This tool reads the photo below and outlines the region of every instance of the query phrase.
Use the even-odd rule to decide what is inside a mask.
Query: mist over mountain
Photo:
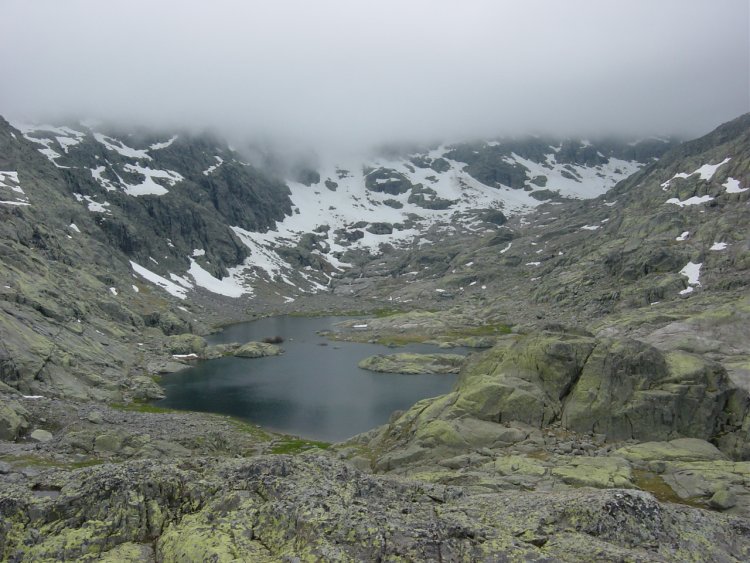
[[[419,0],[405,4],[390,0],[367,6],[338,1],[235,4],[225,0],[207,5],[191,0],[176,5],[138,0],[124,4],[73,0],[66,3],[9,1],[2,6],[6,28],[0,40],[0,74],[3,78],[0,107],[7,119],[38,122],[72,115],[171,130],[182,127],[213,128],[238,141],[249,139],[305,150],[344,152],[388,142],[454,140],[534,133],[578,136],[675,134],[693,138],[748,110],[748,4],[742,0],[605,3],[579,0],[562,3],[535,1],[521,3],[478,1],[461,3]]]

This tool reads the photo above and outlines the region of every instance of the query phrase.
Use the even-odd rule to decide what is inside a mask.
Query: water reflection
[[[339,441],[387,422],[392,411],[406,409],[420,399],[446,393],[452,388],[456,378],[452,375],[409,375],[372,373],[357,367],[357,363],[366,356],[400,351],[421,352],[437,352],[434,346],[412,345],[394,351],[378,345],[341,342],[334,345],[320,346],[327,341],[315,332],[330,329],[338,317],[312,318],[275,317],[228,327],[223,332],[208,339],[212,344],[257,340],[274,335],[284,336],[283,356],[254,359],[228,357],[205,362],[164,378],[162,384],[168,397],[155,404],[179,409],[231,414],[263,426],[313,439]]]

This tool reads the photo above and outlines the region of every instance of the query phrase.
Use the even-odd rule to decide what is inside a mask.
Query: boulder
[[[651,346],[634,340],[601,340],[583,367],[580,377],[570,394],[562,414],[562,425],[578,432],[592,432],[605,434],[609,440],[635,439],[640,440],[663,440],[678,436],[692,437],[707,440],[715,434],[720,424],[729,389],[729,380],[725,370],[718,364],[684,352],[663,353]]]
[[[42,429],[35,429],[30,435],[31,440],[36,442],[45,443],[49,442],[53,439],[53,435],[49,431]]]
[[[13,441],[23,432],[27,429],[29,425],[27,419],[28,411],[15,401],[9,400],[0,403],[0,440]]]
[[[118,453],[122,448],[124,439],[123,436],[117,433],[105,433],[97,436],[94,440],[94,451],[101,453]]]

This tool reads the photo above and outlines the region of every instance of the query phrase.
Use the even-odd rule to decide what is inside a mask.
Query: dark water
[[[411,375],[374,373],[358,368],[357,363],[368,355],[401,352],[437,352],[437,347],[426,345],[410,345],[393,350],[379,345],[329,341],[317,335],[316,331],[330,329],[339,317],[310,318],[275,317],[227,327],[223,332],[206,339],[212,344],[261,340],[265,337],[278,335],[286,339],[282,346],[286,352],[280,356],[255,359],[229,357],[202,362],[195,366],[165,377],[162,382],[167,398],[154,404],[177,409],[230,414],[268,428],[308,438],[329,441],[339,441],[385,423],[394,410],[406,409],[418,400],[446,393],[451,389],[456,379],[455,375]]]

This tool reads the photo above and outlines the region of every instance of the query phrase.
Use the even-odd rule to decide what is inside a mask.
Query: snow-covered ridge
[[[504,152],[499,140],[476,147],[493,158],[492,166],[524,170],[525,182],[512,188],[498,181],[489,186],[476,178],[468,164],[450,157],[461,158],[454,145],[445,144],[422,152],[385,157],[332,158],[315,167],[321,181],[310,186],[288,179],[293,212],[265,233],[251,232],[227,223],[251,253],[246,262],[228,270],[230,275],[219,281],[206,270],[211,241],[204,241],[206,247],[186,251],[189,268],[183,272],[169,272],[157,278],[139,265],[135,272],[180,298],[197,286],[225,296],[253,295],[258,283],[275,284],[286,302],[305,292],[326,289],[327,273],[292,267],[278,248],[295,246],[303,239],[314,242],[306,250],[314,262],[320,258],[330,265],[329,273],[348,268],[348,250],[362,250],[376,256],[384,245],[404,247],[429,243],[423,236],[428,231],[450,237],[458,229],[479,234],[494,231],[498,226],[485,218],[489,212],[507,216],[526,213],[550,198],[592,198],[600,195],[640,168],[641,163],[604,156],[590,141],[579,145],[597,155],[593,165],[575,164],[562,143],[542,145],[539,153],[520,150]],[[178,135],[156,137],[163,140],[132,146],[134,142],[95,130],[92,123],[80,127],[26,126],[21,131],[57,166],[79,167],[102,191],[82,190],[73,196],[92,213],[121,215],[120,195],[157,197],[180,188],[180,182],[192,182],[192,190],[207,183],[221,166],[248,166],[225,145],[200,145],[203,157],[197,164],[190,158],[181,159],[178,151],[184,144],[175,145]],[[585,230],[599,230],[601,225],[586,225]]]

